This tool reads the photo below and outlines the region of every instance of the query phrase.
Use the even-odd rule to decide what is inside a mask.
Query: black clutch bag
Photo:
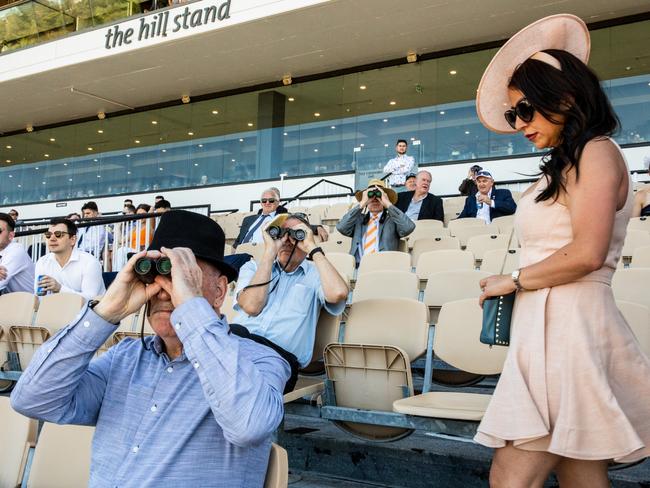
[[[516,292],[505,295],[492,297],[485,300],[483,304],[483,315],[480,342],[492,346],[496,345],[503,346],[509,346],[511,322]],[[512,240],[514,229],[511,232],[500,274],[502,274],[508,254]]]

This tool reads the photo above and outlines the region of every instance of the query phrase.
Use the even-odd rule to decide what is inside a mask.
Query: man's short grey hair
[[[273,193],[278,201],[279,199],[280,201],[280,194],[279,190],[275,187],[271,187],[264,190],[261,195],[263,195],[266,193]]]
[[[421,176],[419,175],[424,174],[426,173],[432,180],[432,176],[430,172],[426,170],[419,170],[416,176]]]

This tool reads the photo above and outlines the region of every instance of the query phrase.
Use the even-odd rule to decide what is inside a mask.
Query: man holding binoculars
[[[91,301],[72,322],[39,348],[14,389],[11,399],[13,408],[27,416],[61,424],[95,425],[89,486],[146,487],[168,485],[230,488],[236,486],[263,486],[271,447],[271,436],[283,418],[283,389],[290,374],[290,366],[273,349],[233,334],[219,311],[227,291],[228,282],[236,279],[236,273],[223,259],[225,236],[218,224],[204,215],[178,210],[163,213],[149,248],[131,257],[100,301]],[[95,360],[95,353],[115,331],[121,320],[138,311],[145,303],[150,324],[156,335],[137,340],[125,338]]]
[[[263,231],[265,250],[262,258],[257,262],[250,260],[240,269],[236,292],[237,302],[234,309],[241,312],[234,319],[231,326],[238,334],[237,323],[250,333],[256,341],[261,337],[272,343],[274,348],[292,365],[292,377],[287,383],[286,391],[290,391],[295,385],[298,369],[308,365],[312,356],[318,318],[322,308],[334,316],[343,312],[349,291],[347,285],[329,261],[321,248],[317,247],[309,222],[304,214],[280,214]]]
[[[400,239],[410,234],[415,228],[415,223],[393,204],[397,203],[398,197],[395,191],[386,187],[383,181],[379,179],[371,179],[366,190],[356,192],[355,197],[359,203],[347,212],[341,219],[336,227],[340,233],[352,238],[350,253],[355,256],[357,267],[363,255],[383,251],[398,251]]]

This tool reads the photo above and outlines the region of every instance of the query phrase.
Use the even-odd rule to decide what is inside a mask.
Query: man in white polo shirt
[[[14,219],[8,214],[4,213],[0,213],[0,294],[22,291],[31,292],[34,279],[34,265],[29,256],[21,244],[13,241],[14,237],[15,223]]]
[[[103,294],[105,290],[102,274],[102,267],[98,260],[90,254],[76,248],[77,228],[73,222],[64,218],[53,218],[45,235],[47,245],[50,252],[38,260],[35,271],[34,291],[38,294],[57,293],[78,293],[88,300]]]

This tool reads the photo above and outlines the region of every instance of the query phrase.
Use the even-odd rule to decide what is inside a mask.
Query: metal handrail
[[[354,192],[352,188],[341,183],[322,178],[293,197],[279,199],[283,205],[299,199],[314,199],[335,197],[350,196],[354,194]],[[346,189],[349,193],[343,193],[327,195],[314,195],[307,197],[303,197],[303,195],[322,183],[326,183]],[[249,209],[252,212],[254,204],[260,203],[260,199],[250,200]]]

